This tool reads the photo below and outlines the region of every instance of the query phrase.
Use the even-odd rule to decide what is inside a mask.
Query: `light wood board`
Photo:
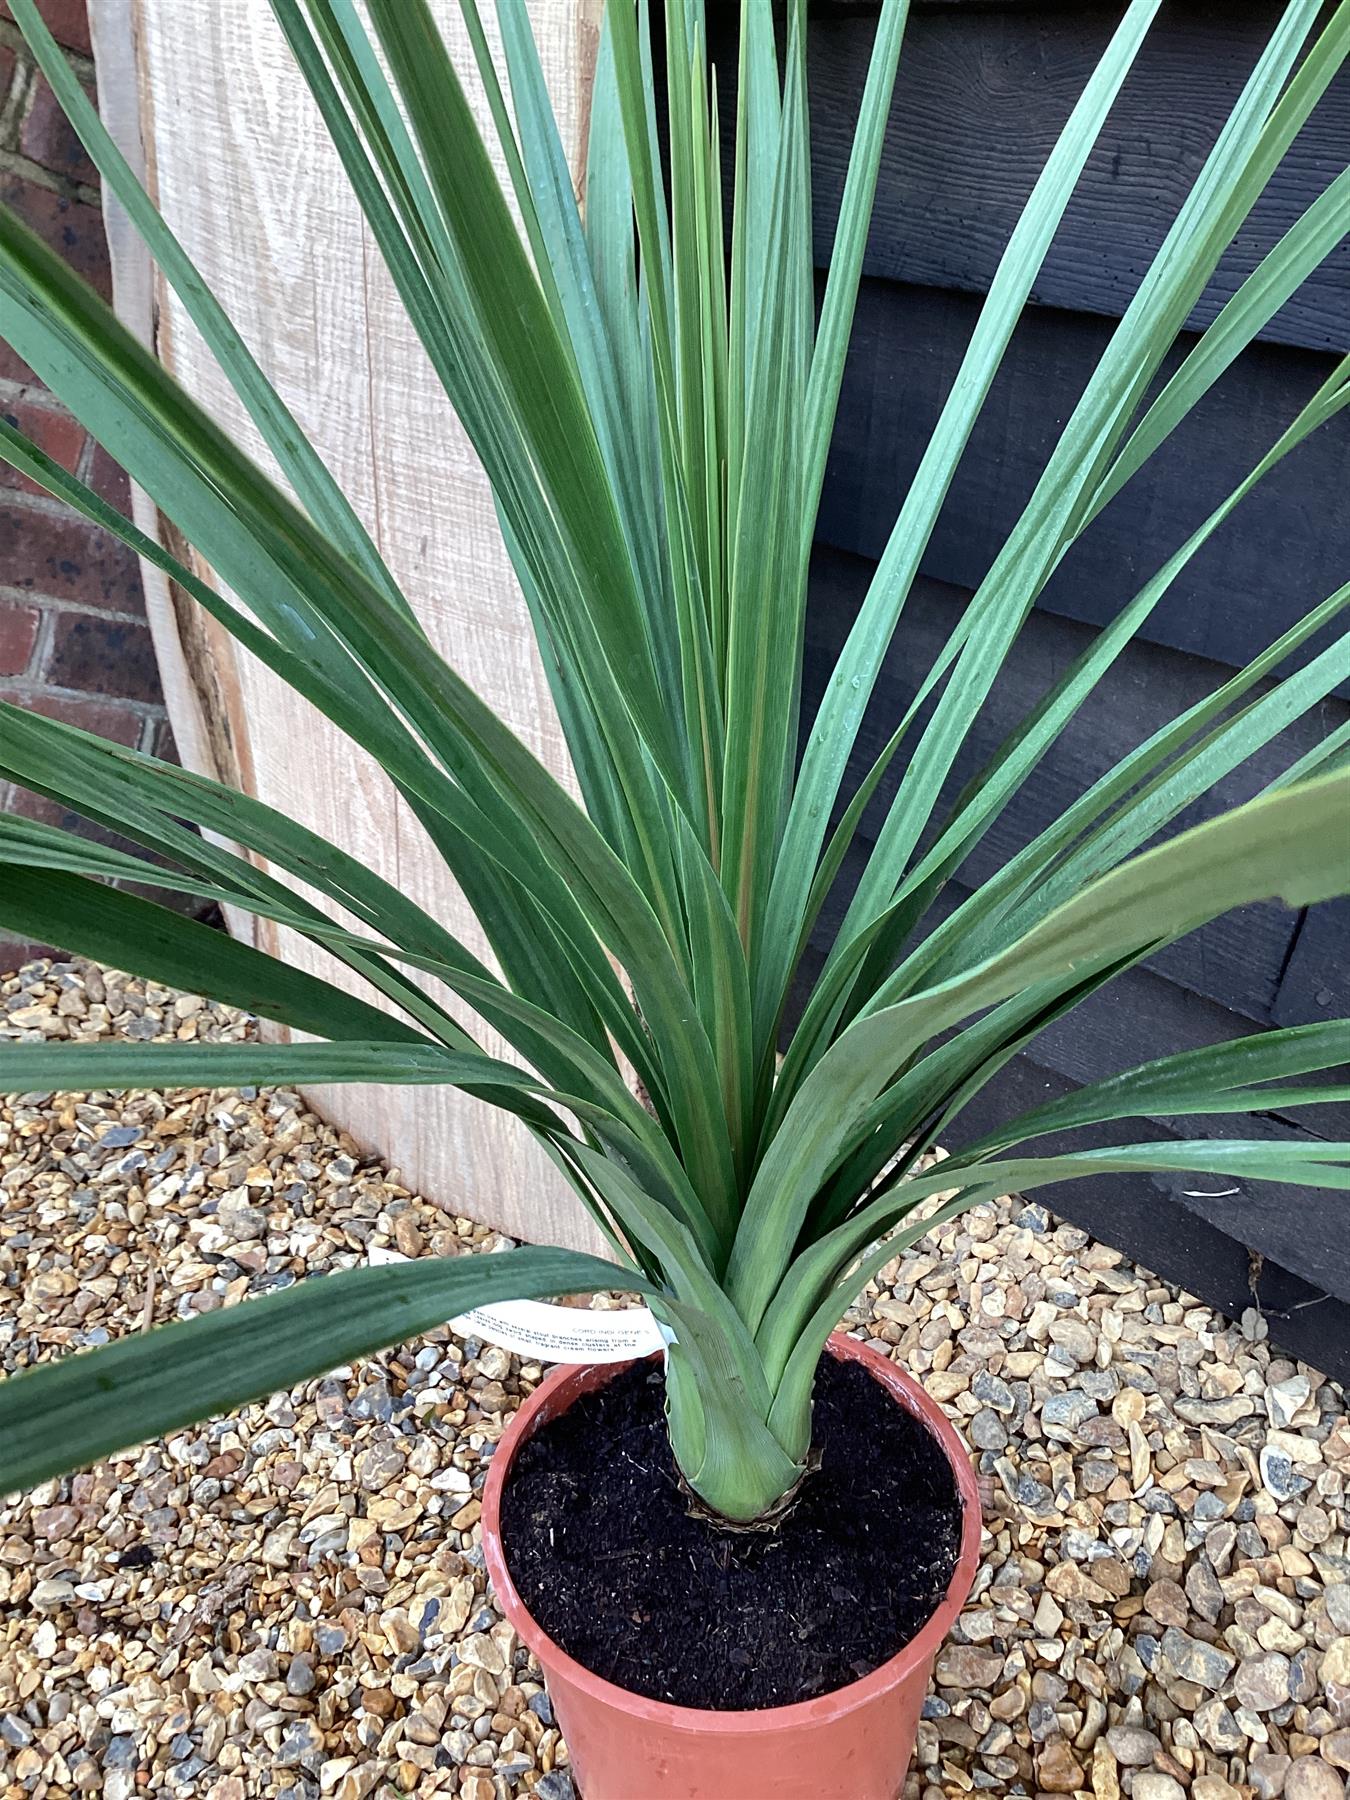
[[[572,781],[565,749],[522,601],[500,540],[485,479],[409,325],[266,0],[91,0],[103,113],[174,230],[354,503],[439,649],[555,772]],[[488,949],[462,897],[409,811],[371,760],[155,575],[147,596],[173,725],[185,763],[242,787],[341,844],[445,921],[481,955]],[[512,1235],[600,1250],[599,1235],[537,1147],[510,1117],[448,1089],[329,1087],[306,1095],[320,1111],[398,1169],[407,1183],[449,1210],[489,1222]],[[151,271],[135,236],[109,203],[117,307],[193,394],[266,463],[258,437],[174,295]],[[579,171],[600,0],[529,0],[541,55],[574,168]],[[230,928],[295,963],[334,976],[336,964],[291,934],[238,917]],[[456,0],[435,0],[435,9],[461,71],[471,68]],[[137,498],[142,527],[162,528],[145,496]],[[483,1029],[485,1048],[501,1054],[501,1043]]]

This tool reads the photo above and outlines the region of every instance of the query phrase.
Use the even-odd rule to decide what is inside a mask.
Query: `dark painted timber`
[[[1056,138],[1118,23],[1119,7],[1020,4],[990,9],[952,4],[915,10],[908,23],[864,269],[875,278],[974,292],[986,291],[1009,235]],[[1173,0],[1155,21],[1104,128],[1036,283],[1032,304],[1120,316],[1269,35],[1278,7],[1227,0]],[[828,259],[875,22],[875,7],[814,7],[809,46],[816,260],[823,267]],[[1316,110],[1220,264],[1191,322],[1201,328],[1342,166],[1350,122],[1350,71],[1341,72]],[[1350,347],[1350,245],[1344,245],[1308,280],[1263,333],[1269,340],[1342,351]],[[723,96],[735,93],[737,7],[713,8],[711,51]]]
[[[1228,914],[1144,962],[1053,1026],[971,1103],[946,1137],[953,1149],[1050,1097],[1160,1055],[1213,1044],[1269,1028],[1350,1014],[1350,902],[1296,911],[1268,902]],[[1154,1269],[1235,1314],[1256,1302],[1269,1311],[1273,1340],[1322,1369],[1350,1379],[1350,1241],[1343,1194],[1299,1187],[1161,1174],[1099,1177],[1048,1189],[1040,1198]],[[924,927],[931,929],[1127,749],[1223,679],[1225,667],[1169,649],[1133,642],[947,884]],[[1093,634],[1093,628],[1033,613],[1006,664],[940,797],[939,814]],[[864,775],[971,596],[922,576],[910,595],[847,774],[846,793]],[[1243,1135],[1261,1138],[1350,1138],[1350,1104],[1237,1119],[1222,1117],[1128,1121],[1037,1141],[1047,1153],[1103,1143]],[[873,570],[870,563],[821,547],[813,562],[803,702],[809,719]],[[1173,823],[1169,834],[1247,799],[1310,745],[1350,716],[1350,705],[1335,696],[1278,736]],[[882,784],[823,914],[817,942],[822,948],[838,925],[899,773]]]
[[[1232,665],[1243,665],[1350,576],[1347,506],[1350,493],[1350,416],[1339,414],[1272,470],[1196,556],[1141,629],[1144,639]],[[1100,626],[1112,618],[1265,454],[1334,365],[1322,354],[1275,344],[1255,345],[1101,515],[1050,581],[1041,606],[1065,618]],[[868,280],[861,291],[818,528],[820,541],[875,560],[882,554],[899,506],[957,372],[980,306],[978,296]],[[924,572],[961,587],[976,588],[1019,516],[1110,333],[1109,322],[1093,315],[1030,308],[1019,324],[924,558]],[[1193,339],[1168,358],[1167,374]]]
[[[1021,204],[1122,8],[1025,0],[923,0],[913,6],[818,532],[803,695],[808,718],[887,537]],[[1018,330],[926,553],[849,772],[850,792],[898,717],[1025,503],[1076,399],[1281,9],[1270,1],[1172,0],[1110,118]],[[939,897],[930,927],[1156,725],[1211,689],[1350,576],[1350,423],[1342,415],[1278,469],[1186,571]],[[947,786],[950,799],[1045,689],[1264,452],[1350,343],[1350,246],[1343,244],[1074,550],[1023,630]],[[1270,1028],[1350,1014],[1350,901],[1294,912],[1272,904],[1241,909],[1152,958],[1044,1034],[968,1107],[950,1138],[955,1145],[1048,1098],[1148,1058]],[[1288,1186],[1163,1176],[1071,1182],[1037,1197],[1234,1317],[1256,1304],[1275,1343],[1344,1379],[1350,1378],[1350,1243],[1344,1195]],[[827,266],[846,155],[877,15],[876,0],[811,0],[811,65],[816,262]],[[1350,76],[1340,76],[1188,320],[1170,368],[1259,258],[1350,159]],[[1242,1133],[1271,1138],[1350,1136],[1350,1106],[1222,1119],[1144,1120],[1109,1127],[1112,1142]],[[1348,716],[1345,688],[1219,783],[1174,829],[1243,801]],[[894,784],[871,807],[810,955],[819,961]],[[724,119],[733,113],[735,6],[711,9]],[[1107,1140],[1101,1128],[1045,1141],[1046,1149]]]

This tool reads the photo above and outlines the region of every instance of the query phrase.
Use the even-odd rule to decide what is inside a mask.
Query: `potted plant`
[[[425,0],[272,0],[433,366],[491,478],[584,796],[575,803],[429,645],[362,524],[138,186],[28,0],[12,12],[111,189],[175,287],[273,451],[293,498],[260,472],[61,262],[8,213],[0,220],[4,334],[228,584],[218,592],[1,421],[0,452],[164,570],[231,633],[379,760],[470,897],[498,967],[341,849],[252,798],[11,705],[0,707],[0,771],[135,841],[154,863],[13,817],[0,820],[0,924],[242,1006],[322,1042],[0,1049],[0,1086],[9,1091],[240,1083],[452,1083],[514,1113],[568,1179],[622,1265],[545,1247],[359,1269],[26,1371],[0,1385],[0,1486],[16,1488],[318,1373],[505,1296],[554,1296],[616,1285],[638,1291],[665,1328],[663,1364],[555,1373],[521,1410],[493,1465],[485,1500],[486,1551],[500,1596],[552,1683],[585,1798],[830,1795],[893,1800],[903,1780],[921,1690],[974,1572],[979,1517],[968,1462],[937,1408],[881,1358],[833,1332],[874,1271],[940,1217],[1095,1170],[1188,1169],[1350,1187],[1350,1144],[1178,1140],[1045,1155],[1046,1132],[1140,1116],[1242,1112],[1269,1104],[1272,1083],[1331,1069],[1344,1055],[1343,1021],[1156,1060],[1015,1119],[935,1167],[925,1155],[971,1096],[1033,1036],[1119,972],[1229,907],[1274,896],[1305,905],[1350,890],[1344,727],[1258,797],[1161,845],[1152,844],[1197,797],[1350,673],[1349,586],[1141,745],[936,927],[935,899],[1095,683],[1244,493],[1350,400],[1345,362],[1244,479],[1052,687],[975,781],[943,803],[964,733],[1059,559],[1346,230],[1350,172],[1304,213],[1159,387],[1164,357],[1265,183],[1350,48],[1350,5],[1315,33],[1316,0],[1290,1],[1018,521],[882,756],[859,779],[849,765],[863,711],[946,491],[1069,196],[1159,1],[1131,0],[1008,242],[969,349],[823,702],[799,746],[798,694],[810,546],[907,8],[882,6],[823,303],[815,314],[810,219],[804,6],[777,43],[770,0],[744,0],[733,171],[724,218],[714,89],[703,54],[702,0],[665,8],[668,168],[661,168],[651,38],[635,0],[610,0],[592,104],[585,212],[578,210],[522,0],[498,0],[509,100],[497,81],[474,0],[464,0],[508,177],[501,186]],[[128,876],[279,921],[333,953],[368,999],[103,882]],[[787,998],[862,811],[890,785],[889,810],[798,1022],[785,1030]],[[635,1604],[582,1659],[568,1595],[606,1584],[603,1537],[637,1530]],[[793,1556],[791,1582],[827,1585],[851,1529],[855,1610],[867,1629],[839,1642],[828,1604],[782,1605],[773,1558]],[[519,1062],[483,1055],[462,1019],[474,1014],[503,1034]],[[1277,1088],[1281,1109],[1345,1094],[1325,1079]],[[847,1484],[859,1468],[881,1509],[850,1516]],[[1328,646],[1273,683],[1265,679],[1330,627]],[[686,1552],[708,1583],[692,1613]]]

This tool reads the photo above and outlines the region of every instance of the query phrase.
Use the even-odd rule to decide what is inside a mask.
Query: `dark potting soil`
[[[517,1589],[534,1618],[569,1655],[597,1674],[636,1694],[703,1709],[755,1709],[790,1704],[845,1686],[896,1654],[923,1626],[944,1598],[959,1552],[963,1506],[944,1453],[923,1425],[895,1403],[862,1367],[826,1356],[815,1383],[814,1438],[821,1466],[806,1479],[789,1514],[771,1532],[730,1532],[692,1515],[677,1475],[664,1422],[663,1378],[650,1364],[635,1365],[540,1428],[520,1450],[502,1496],[502,1545]]]

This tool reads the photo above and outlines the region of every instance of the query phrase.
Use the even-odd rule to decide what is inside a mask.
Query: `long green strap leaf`
[[[1041,174],[1005,250],[958,375],[905,500],[862,609],[837,662],[805,749],[773,882],[765,930],[766,954],[759,967],[756,989],[757,1030],[777,1011],[789,972],[786,963],[836,795],[875,679],[960,459],[1046,253],[1103,122],[1140,47],[1160,0],[1134,0],[1090,79]]]
[[[806,571],[800,532],[801,410],[809,347],[803,336],[794,287],[799,265],[811,255],[797,201],[807,149],[803,46],[795,34],[790,49],[781,146],[767,250],[768,292],[763,306],[746,401],[756,426],[742,460],[736,536],[732,549],[726,700],[726,753],[722,794],[723,848],[722,876],[753,968],[759,956],[759,942],[796,747],[796,717],[783,681],[800,663]]]
[[[335,1039],[386,1039],[416,1043],[426,1041],[418,1031],[352,995],[207,926],[154,903],[78,875],[8,866],[0,889],[0,925],[21,936],[52,938],[97,960],[194,993],[205,984],[214,998],[306,1032]]]
[[[34,287],[62,299],[81,320],[99,355],[111,343],[145,390],[172,410],[175,422],[227,465],[220,482],[239,481],[265,532],[267,566],[221,569],[257,609],[275,586],[274,571],[291,582],[290,593],[322,594],[322,616],[438,753],[481,810],[468,812],[464,824],[483,855],[502,860],[546,906],[599,993],[616,986],[594,932],[618,955],[633,978],[646,1013],[658,1026],[674,1106],[681,1109],[681,1140],[708,1193],[728,1204],[732,1165],[726,1141],[715,1129],[718,1083],[706,1037],[690,1017],[684,978],[647,896],[559,783],[454,671],[429,652],[418,634],[379,598],[290,504],[246,463],[89,293],[78,286],[47,248],[0,211],[8,241],[22,256]],[[193,504],[207,507],[201,518],[211,561],[221,566],[214,542],[234,561],[231,545],[248,561],[264,538],[240,530],[238,510],[224,505],[216,484],[194,477],[188,491]],[[82,355],[71,365],[46,353],[49,309],[37,309],[23,290],[34,335],[21,346],[30,363],[39,361],[78,411],[87,395],[76,368],[103,367]],[[434,807],[463,811],[458,788],[429,778],[424,763],[398,773]],[[140,459],[133,473],[153,490],[158,473],[183,474],[179,461]],[[118,419],[133,428],[140,415],[128,396],[117,390]],[[286,628],[290,618],[282,608],[276,622]]]
[[[260,873],[180,830],[171,819],[145,810],[154,800],[268,857],[354,911],[376,929],[398,935],[405,946],[435,944],[442,958],[461,956],[454,939],[402,893],[355,859],[250,797],[41,719],[7,709],[0,719],[0,741],[12,759],[16,732],[38,739],[27,762],[9,763],[9,777],[66,802],[77,792],[83,814],[181,862],[202,863],[294,910],[301,904]],[[348,700],[303,656],[295,656],[1,418],[0,456],[162,569],[256,656],[382,763],[443,854],[453,844],[447,858],[511,979],[524,978],[523,992],[550,1006],[597,1047],[607,1048],[606,1033],[541,912],[530,958],[517,953],[527,940],[518,930],[522,916],[537,909],[532,897],[480,848],[490,831],[463,829],[476,810],[464,795],[436,778],[437,811],[407,785],[413,771],[429,772],[424,754],[391,711],[354,714]],[[654,1094],[661,1081],[632,1025],[626,1000],[601,959],[584,970],[605,1008],[606,1021]],[[173,795],[143,786],[117,810],[117,789],[90,779],[90,756],[143,768]],[[78,776],[58,795],[47,783],[56,777],[58,746],[70,757],[84,753]],[[547,936],[542,956],[537,940],[540,930]],[[249,904],[234,890],[232,903]],[[254,907],[275,919],[277,911]]]
[[[895,993],[938,983],[957,970],[984,959],[1017,934],[1011,923],[1015,906],[1040,892],[1050,870],[1063,866],[1062,858],[1080,836],[1111,814],[1123,801],[1127,811],[1134,810],[1142,784],[1188,745],[1206,725],[1222,715],[1322,630],[1343,617],[1350,602],[1349,583],[1312,610],[1242,670],[1159,729],[1084,792],[1060,816],[955,911],[895,972],[890,985]],[[1242,732],[1242,757],[1258,747],[1240,717],[1219,730]],[[1163,821],[1155,814],[1139,823],[1142,843]],[[1190,797],[1198,797],[1204,787],[1193,782]]]
[[[943,881],[955,871],[1038,766],[1047,751],[1193,559],[1260,481],[1305,439],[1350,403],[1350,384],[1338,369],[1319,389],[1266,454],[1122,611],[1104,628],[1005,741],[988,768],[957,798],[950,821],[932,846],[895,887],[883,910],[876,910],[916,841],[930,804],[966,736],[970,713],[958,705],[950,709],[945,743],[921,778],[918,770],[907,771],[907,788],[918,792],[909,809],[897,799],[875,846],[814,998],[818,1005],[847,979],[841,958],[861,970],[855,985],[866,995],[893,965],[902,944],[917,925]],[[870,932],[866,964],[851,950],[862,919],[881,928]],[[1316,671],[1305,672],[1296,690],[1306,706],[1319,697]],[[1326,660],[1326,692],[1342,678],[1335,671],[1337,651]],[[978,692],[988,689],[987,675],[978,669],[978,657],[972,667]],[[845,1008],[831,1002],[830,1030]],[[976,705],[969,683],[964,688],[967,709]],[[1286,710],[1296,704],[1293,689],[1285,692]],[[950,693],[961,696],[959,669]]]
[[[543,1095],[545,1088],[522,1071],[491,1057],[452,1052],[435,1045],[391,1038],[303,1044],[166,1042],[128,1043],[115,1040],[89,1043],[51,1042],[13,1044],[0,1040],[0,1093],[126,1091],[149,1088],[229,1089],[264,1086],[299,1086],[369,1082],[398,1085],[498,1088]]]
[[[814,1311],[797,1323],[795,1340],[776,1375],[776,1393],[770,1415],[771,1430],[790,1455],[804,1455],[811,1441],[811,1402],[817,1366],[827,1340],[846,1311],[880,1268],[942,1224],[983,1201],[997,1198],[997,1190],[972,1186],[918,1224],[889,1235],[833,1282],[821,1281],[816,1290],[822,1295]],[[780,1361],[777,1333],[766,1333],[776,1364]]]
[[[66,116],[177,295],[312,518],[410,619],[414,617],[357,514],[132,171],[42,18],[34,0],[15,0],[14,16]]]
[[[183,1323],[170,1324],[0,1380],[0,1492],[28,1488],[58,1473],[261,1398],[434,1328],[470,1309],[504,1299],[605,1291],[619,1279],[624,1287],[653,1292],[645,1278],[595,1258],[555,1249],[525,1248],[494,1255],[418,1259],[404,1264],[335,1273]]]
[[[644,421],[626,412],[617,359],[609,341],[609,319],[600,304],[570,170],[553,110],[524,0],[496,0],[530,195],[538,221],[543,257],[536,250],[536,266],[548,269],[557,282],[565,339],[573,349],[623,523],[663,689],[669,695],[679,694],[679,652],[667,607],[659,547],[647,507],[637,435]],[[467,14],[475,12],[473,0],[463,0]]]
[[[1344,830],[1350,775],[1331,775],[1250,803],[1185,833],[1114,871],[1062,906],[1001,954],[936,988],[892,1005],[886,986],[877,995],[876,1008],[846,1031],[804,1082],[759,1168],[744,1209],[726,1280],[747,1322],[757,1327],[783,1267],[783,1246],[794,1243],[818,1187],[853,1142],[860,1119],[910,1054],[947,1027],[1043,979],[1072,977],[1076,969],[1195,926],[1236,906],[1276,896],[1298,906],[1350,891],[1350,845]]]
[[[1350,233],[1350,169],[1343,170],[1320,194],[1232,296],[1149,407],[1097,490],[1083,528],[1092,521],[1233,363],[1309,276]]]
[[[1350,633],[1346,633],[1310,662],[1189,747],[1173,764],[1147,782],[1118,815],[1104,823],[1048,872],[1006,921],[1008,930],[1022,930],[1075,888],[1116,864],[1177,817],[1195,798],[1206,792],[1350,677]],[[1350,600],[1349,584],[1336,599]]]
[[[335,846],[250,797],[169,764],[6,702],[0,702],[0,774],[77,811],[107,831],[119,832],[175,866],[166,880],[155,867],[124,858],[122,876],[235,905],[288,925],[329,949],[443,1041],[466,1041],[441,1008],[411,979],[388,965],[382,946],[326,935],[330,920],[317,907],[251,862],[181,823],[186,820],[259,853],[350,911],[373,928],[488,977],[489,972],[419,908]],[[103,869],[87,859],[89,846],[63,832],[50,833],[41,866],[106,873],[112,855],[102,852]],[[34,834],[17,821],[6,821],[5,836],[11,843]],[[66,846],[63,859],[54,855],[52,842]]]
[[[41,823],[0,814],[0,863],[93,876],[106,880],[134,881],[168,891],[210,898],[290,928],[337,955],[348,954],[351,966],[375,981],[387,958],[437,976],[505,1036],[553,1086],[565,1089],[588,1118],[605,1118],[608,1130],[621,1128],[641,1142],[644,1154],[662,1171],[658,1184],[663,1191],[681,1190],[696,1211],[697,1205],[665,1137],[622,1080],[612,1062],[552,1014],[508,991],[464,950],[449,960],[404,946],[371,942],[307,910],[298,895],[285,904],[263,899],[247,887],[194,879]],[[453,1050],[477,1054],[470,1039],[433,1009],[423,1022]],[[423,992],[410,981],[407,990],[384,989],[410,1008]]]
[[[834,1171],[811,1209],[810,1230],[827,1229],[842,1221],[865,1198],[907,1177],[918,1158],[933,1145],[943,1143],[946,1127],[1007,1062],[1027,1048],[1039,1034],[1140,959],[1139,954],[1103,960],[1068,984],[1061,979],[1044,981],[1000,1003],[933,1048],[916,1057],[878,1097],[860,1123],[857,1146]]]
[[[1016,1118],[960,1151],[965,1164],[1043,1134],[1126,1117],[1160,1117],[1191,1114],[1268,1111],[1339,1101],[1350,1096],[1350,1087],[1337,1083],[1272,1087],[1256,1085],[1336,1068],[1350,1060],[1350,1020],[1342,1019],[1266,1032],[1152,1061],[1087,1086]]]
[[[966,1198],[952,1203],[958,1212],[982,1197],[1021,1192],[1104,1173],[1137,1172],[1191,1172],[1350,1191],[1350,1142],[1284,1142],[1200,1139],[1116,1146],[1054,1157],[968,1164],[952,1157],[925,1174],[908,1178],[897,1190],[869,1206],[813,1245],[792,1263],[756,1336],[771,1383],[781,1384],[803,1335],[817,1328],[811,1316],[822,1298],[867,1248],[883,1237],[922,1200],[954,1188],[966,1190]],[[904,1243],[891,1238],[882,1254],[871,1252],[869,1274],[856,1284],[861,1287],[876,1267],[898,1253]],[[914,1238],[932,1229],[934,1219],[915,1226]]]
[[[466,296],[473,307],[472,328],[482,337],[531,447],[540,479],[573,545],[605,653],[613,668],[618,689],[639,723],[647,747],[677,794],[685,792],[685,776],[666,705],[654,673],[653,653],[631,563],[590,415],[578,385],[574,362],[563,348],[426,0],[372,0],[370,10],[423,154],[426,172],[454,243]]]
[[[1313,0],[1292,0],[1246,87],[1058,441],[1034,494],[967,611],[974,621],[951,679],[918,748],[840,934],[846,941],[883,907],[925,825],[945,773],[949,769],[1027,612],[1081,524],[1085,501],[1169,343],[1203,288],[1224,247],[1257,196],[1281,144],[1320,90],[1304,65],[1295,98],[1273,106],[1282,82],[1315,16]],[[1344,55],[1345,28],[1332,25],[1315,48],[1325,63]]]

